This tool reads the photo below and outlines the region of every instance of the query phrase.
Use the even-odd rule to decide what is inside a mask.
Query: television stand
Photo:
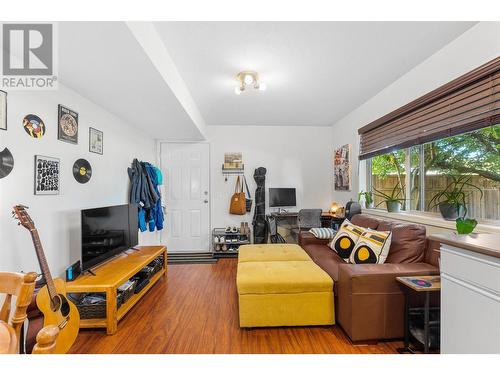
[[[106,293],[106,315],[104,318],[92,319],[80,319],[80,328],[106,328],[108,334],[114,334],[117,330],[117,324],[127,313],[156,283],[162,276],[166,274],[167,260],[166,246],[139,246],[136,251],[126,254],[121,254],[107,262],[93,269],[93,275],[86,274],[82,275],[75,280],[66,284],[67,293]],[[150,282],[138,293],[131,296],[131,297],[117,309],[117,288],[136,274],[145,266],[159,256],[163,256],[164,263],[162,269],[156,273],[150,278]]]
[[[92,270],[93,269],[89,269],[86,271],[84,272],[87,272],[93,276],[97,276],[96,275]]]

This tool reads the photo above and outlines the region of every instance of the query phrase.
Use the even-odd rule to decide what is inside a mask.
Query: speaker
[[[66,269],[66,280],[67,282],[75,280],[81,273],[81,263],[79,259],[77,262],[70,266]]]

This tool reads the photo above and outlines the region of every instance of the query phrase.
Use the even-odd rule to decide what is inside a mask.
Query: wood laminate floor
[[[261,353],[265,354],[324,353],[366,353],[370,354],[389,353],[396,353],[396,348],[402,346],[401,341],[380,342],[376,345],[352,345],[349,339],[339,326],[240,329],[238,323],[238,307],[235,280],[237,263],[237,259],[221,259],[217,264],[168,265],[167,278],[162,278],[127,315],[118,325],[118,332],[111,336],[106,335],[105,330],[81,330],[76,342],[72,348],[71,353],[208,353]]]

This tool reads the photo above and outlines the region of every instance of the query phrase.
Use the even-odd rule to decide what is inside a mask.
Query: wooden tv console
[[[118,323],[126,314],[162,276],[166,274],[167,260],[166,246],[140,246],[135,250],[131,249],[93,270],[95,276],[88,273],[79,277],[75,280],[66,284],[67,293],[83,293],[102,292],[106,293],[106,317],[99,319],[80,319],[80,328],[106,328],[108,334],[112,334],[116,333]],[[149,283],[137,294],[133,295],[117,309],[117,288],[128,280],[158,256],[164,256],[164,264],[162,270],[152,276]]]

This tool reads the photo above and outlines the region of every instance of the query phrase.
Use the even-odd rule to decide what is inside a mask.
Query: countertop
[[[496,234],[488,234],[484,233],[465,235],[460,235],[451,233],[449,234],[440,234],[430,235],[429,239],[448,245],[497,258],[500,258],[500,235]]]

